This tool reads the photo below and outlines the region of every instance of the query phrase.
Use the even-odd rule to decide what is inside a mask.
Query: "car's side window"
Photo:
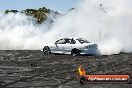
[[[65,44],[65,40],[63,39],[61,39],[57,41],[56,44]]]
[[[65,39],[65,43],[68,44],[75,44],[77,42],[73,39]]]
[[[77,42],[73,39],[71,39],[71,43],[69,44],[75,44]]]
[[[70,39],[65,39],[65,43],[68,44],[72,43],[71,42]]]

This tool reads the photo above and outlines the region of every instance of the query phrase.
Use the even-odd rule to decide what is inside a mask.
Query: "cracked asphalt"
[[[53,55],[55,54],[48,55],[44,55],[43,52],[35,50],[5,50],[7,51],[1,50],[0,53],[0,88],[132,88],[132,82],[129,83],[131,84],[91,84],[79,85],[77,82],[76,73],[77,75],[77,70],[78,66],[82,65],[86,68],[87,74],[128,74],[132,77],[132,53],[128,54],[122,53],[117,55],[103,56],[98,57],[88,56],[75,56],[75,57],[68,55]]]

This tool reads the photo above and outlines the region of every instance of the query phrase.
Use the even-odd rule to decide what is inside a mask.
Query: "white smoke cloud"
[[[34,19],[21,14],[0,15],[0,49],[39,49],[43,48],[43,44],[46,43],[54,41],[57,39],[64,37],[83,37],[89,40],[89,41],[98,43],[99,47],[100,53],[104,55],[117,54],[121,52],[131,52],[132,50],[132,13],[131,8],[132,8],[131,4],[132,0],[83,0],[78,3],[77,2],[76,9],[71,11],[70,11],[63,16],[57,18],[52,27],[48,28],[47,24],[45,22],[41,25],[35,25],[34,20],[33,22]]]
[[[19,13],[15,14],[12,13],[7,15],[2,15],[0,18],[0,49],[4,50],[13,49],[17,50],[22,49],[41,49],[43,45],[44,41],[45,43],[44,36],[45,38],[44,33],[46,33],[46,26],[44,26],[45,24],[37,26],[36,24],[35,26],[35,19],[31,17],[29,17]]]
[[[57,23],[56,22],[53,28],[54,32],[54,34],[60,34],[56,32],[60,32],[62,36],[70,36],[83,37],[93,42],[97,42],[99,46],[100,53],[104,55],[117,54],[121,52],[131,52],[132,50],[132,38],[131,40],[132,34],[132,28],[131,30],[132,22],[132,12],[130,11],[132,7],[130,3],[132,2],[131,0],[83,0],[82,3],[77,5],[77,9],[68,13],[65,17],[60,18]]]

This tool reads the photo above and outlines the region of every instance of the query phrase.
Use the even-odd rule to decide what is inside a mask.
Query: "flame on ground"
[[[81,66],[79,66],[78,71],[80,76],[82,76],[86,75],[86,73],[85,69]]]

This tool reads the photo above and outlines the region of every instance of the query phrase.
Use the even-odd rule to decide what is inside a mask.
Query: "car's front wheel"
[[[49,47],[47,46],[46,45],[43,49],[44,54],[50,54],[51,52]]]
[[[71,52],[72,57],[73,56],[76,56],[80,54],[80,50],[76,49],[73,49]]]

